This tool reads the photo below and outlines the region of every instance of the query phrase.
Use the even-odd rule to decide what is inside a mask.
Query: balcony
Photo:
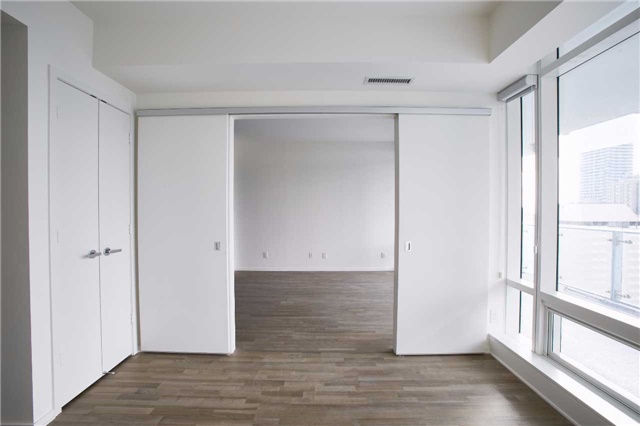
[[[599,226],[569,225],[560,225],[558,245],[558,291],[583,298],[636,317],[640,317],[640,228],[636,227],[627,228]],[[522,256],[522,279],[532,280],[533,270],[533,257]],[[533,247],[534,226],[523,226],[523,247]]]

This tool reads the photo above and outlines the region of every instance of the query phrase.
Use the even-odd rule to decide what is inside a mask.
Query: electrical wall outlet
[[[382,253],[380,255],[381,259],[385,259],[386,256],[384,252],[380,252]]]
[[[264,259],[268,259],[269,257],[269,252],[263,252],[262,256],[263,258]]]
[[[313,259],[313,253],[311,252],[308,253],[308,258],[311,259]]]
[[[327,259],[327,253],[323,252],[322,255],[322,259]]]

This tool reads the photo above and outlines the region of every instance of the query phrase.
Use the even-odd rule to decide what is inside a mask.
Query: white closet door
[[[138,245],[140,322],[142,351],[176,352],[231,353],[234,336],[230,319],[231,313],[232,282],[229,275],[228,212],[229,163],[228,116],[218,116],[140,117],[138,124]]]
[[[396,354],[442,354],[477,353],[486,351],[489,230],[489,117],[482,116],[400,115],[398,121],[398,195],[397,320]],[[406,250],[405,243],[411,243],[410,251]]]
[[[99,257],[89,256],[91,250],[99,252],[98,183],[98,100],[58,80],[53,88],[57,104],[52,116],[52,137],[50,143],[50,223],[52,306],[55,405],[60,408],[102,376],[101,356],[100,317]]]
[[[130,222],[130,116],[105,103],[101,102],[99,109],[99,164],[100,238],[103,255],[100,259],[100,282],[102,329],[102,371],[109,371],[132,353],[131,257],[129,228]]]

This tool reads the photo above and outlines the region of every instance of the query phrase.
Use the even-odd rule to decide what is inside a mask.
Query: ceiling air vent
[[[372,78],[368,77],[364,79],[364,84],[388,85],[409,85],[413,82],[413,78],[399,77],[376,77]]]

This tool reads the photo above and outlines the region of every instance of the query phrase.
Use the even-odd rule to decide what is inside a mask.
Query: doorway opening
[[[394,337],[395,201],[396,182],[395,149],[396,119],[394,115],[371,114],[367,115],[342,114],[338,115],[298,115],[233,117],[234,192],[234,240],[236,344],[239,351],[338,352],[383,352],[392,350]]]

